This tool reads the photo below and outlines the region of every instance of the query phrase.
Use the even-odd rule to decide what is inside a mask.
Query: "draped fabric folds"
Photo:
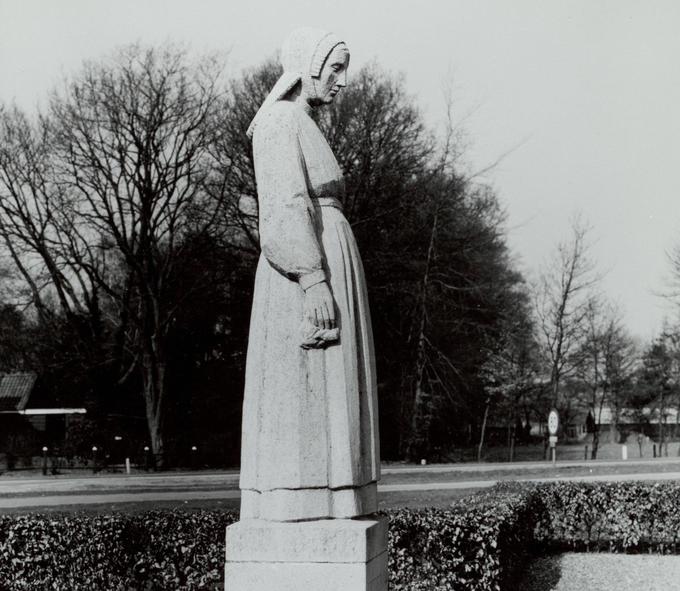
[[[319,128],[299,104],[280,100],[267,108],[260,118],[253,139],[260,210],[261,255],[257,271],[248,350],[244,404],[241,474],[242,518],[264,518],[278,521],[361,516],[377,511],[376,483],[379,478],[379,460],[375,363],[369,308],[363,268],[352,230],[342,212],[339,199],[344,191],[341,171]],[[326,279],[334,296],[340,340],[318,350],[300,347],[304,288]]]

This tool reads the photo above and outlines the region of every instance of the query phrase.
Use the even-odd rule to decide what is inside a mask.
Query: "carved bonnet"
[[[305,27],[297,29],[290,34],[284,42],[281,52],[281,60],[284,71],[258,110],[247,131],[247,135],[251,139],[259,118],[266,108],[275,102],[284,98],[306,74],[318,77],[327,57],[336,46],[345,42],[334,34],[323,30]]]

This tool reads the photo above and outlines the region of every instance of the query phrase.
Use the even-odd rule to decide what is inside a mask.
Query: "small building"
[[[578,442],[584,440],[587,436],[589,432],[589,412],[581,412],[576,414],[567,424],[564,429],[566,438],[570,441]]]
[[[599,417],[600,431],[617,432],[618,441],[624,441],[629,434],[637,433],[652,437],[657,437],[659,433],[659,424],[662,423],[666,438],[675,439],[680,434],[679,423],[679,414],[677,408],[666,407],[661,414],[658,406],[645,407],[640,409],[628,408],[619,409],[618,416],[612,408],[604,406]]]
[[[11,467],[14,458],[24,458],[24,463],[31,463],[29,458],[39,455],[43,446],[58,447],[64,442],[70,423],[86,413],[86,408],[66,408],[43,403],[35,393],[38,376],[32,372],[0,374],[0,456],[4,455],[6,464]]]
[[[27,404],[35,385],[37,378],[36,373],[13,373],[11,374],[0,374],[0,413],[13,413],[26,408]]]
[[[655,406],[635,409],[626,407],[617,410],[606,404],[602,407],[580,412],[569,423],[565,429],[568,439],[582,440],[597,428],[602,442],[621,443],[632,433],[653,437],[657,437],[659,433],[659,423],[662,422],[666,438],[675,439],[680,433],[678,409],[667,407],[661,415],[659,408]]]

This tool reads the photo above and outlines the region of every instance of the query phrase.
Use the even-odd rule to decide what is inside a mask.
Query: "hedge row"
[[[577,483],[561,483],[539,486],[528,493],[538,511],[534,540],[540,551],[601,551],[639,553],[644,552],[680,554],[680,484],[673,482],[660,483],[624,482],[595,484]]]
[[[532,497],[524,492],[498,489],[490,493],[477,495],[455,504],[448,510],[429,509],[421,510],[402,509],[390,512],[389,549],[390,591],[496,591],[516,588],[513,584],[523,565],[532,542],[535,525],[535,514]]]
[[[105,516],[93,516],[89,514],[0,516],[0,590],[5,591],[49,590],[97,591],[215,590],[223,588],[224,547],[223,540],[225,527],[237,519],[237,513],[225,511],[155,511],[131,515],[118,513]],[[493,494],[478,495],[464,504],[458,503],[449,510],[397,510],[389,513],[389,556],[390,588],[394,591],[431,591],[459,589],[486,591],[499,590],[502,582],[510,581],[518,563],[518,554],[531,543],[532,523],[527,494],[497,492]]]
[[[637,483],[595,484],[562,483],[536,486],[505,485],[455,503],[448,510],[390,510],[389,557],[390,585],[391,591],[497,591],[515,589],[515,576],[522,570],[528,553],[564,550],[588,550],[680,552],[680,483],[648,484]],[[223,586],[224,529],[238,518],[236,513],[227,511],[156,511],[144,513],[95,516],[89,514],[0,516],[0,591],[120,591],[221,590]]]
[[[223,589],[224,537],[225,527],[237,520],[237,513],[224,511],[183,512],[179,511],[154,511],[131,515],[117,513],[105,516],[93,516],[89,514],[0,516],[0,591],[127,591],[212,590]]]

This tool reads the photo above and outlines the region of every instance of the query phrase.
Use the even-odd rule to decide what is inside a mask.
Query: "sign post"
[[[44,446],[42,448],[42,473],[43,475],[47,475],[47,457],[48,447]]]
[[[98,449],[97,446],[92,446],[92,451],[93,469],[93,473],[97,473],[98,470],[97,465],[97,453]]]
[[[553,465],[556,465],[556,452],[557,434],[559,427],[559,416],[557,411],[554,407],[550,412],[548,416],[548,424],[549,440],[551,451],[551,456]]]

